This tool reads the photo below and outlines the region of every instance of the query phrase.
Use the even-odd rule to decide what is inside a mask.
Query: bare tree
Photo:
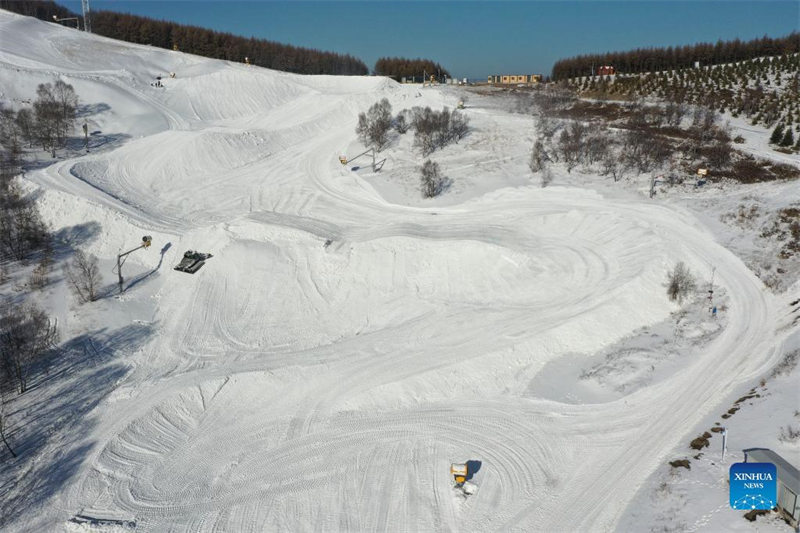
[[[444,107],[441,112],[434,112],[432,116],[434,123],[433,137],[436,147],[441,148],[445,146],[453,139],[450,125],[451,123],[451,113],[448,107]]]
[[[0,236],[0,255],[7,255],[19,260],[25,259],[32,252],[43,247],[47,243],[48,237],[47,229],[32,198],[23,194],[18,184],[8,181],[0,183]]]
[[[678,262],[672,271],[668,273],[667,280],[667,293],[670,300],[680,303],[695,289],[696,285],[695,279],[686,265],[682,262]]]
[[[392,126],[391,103],[385,98],[371,106],[367,113],[360,113],[358,117],[358,123],[356,128],[356,132],[363,145],[371,147],[378,151],[382,150],[388,142],[388,134]]]
[[[725,140],[724,138],[717,138],[706,151],[709,164],[716,168],[724,168],[730,166],[733,148],[729,140]]]
[[[558,148],[569,172],[576,166],[584,160],[585,140],[588,128],[579,122],[573,121],[566,129],[561,132],[558,142]]]
[[[406,109],[399,112],[394,121],[394,127],[397,132],[401,134],[405,134],[410,127],[410,123],[408,119],[410,112]]]
[[[421,184],[423,196],[427,198],[431,198],[440,194],[444,189],[446,182],[445,178],[441,174],[439,164],[428,159],[424,163],[421,169]]]
[[[623,138],[623,144],[624,164],[631,168],[635,169],[640,173],[644,173],[665,164],[669,157],[671,152],[669,147],[664,139],[653,134],[651,130],[646,129],[639,131],[628,131]]]
[[[37,88],[37,98],[33,104],[35,115],[35,130],[37,139],[41,145],[43,150],[50,151],[53,158],[56,156],[56,152],[63,129],[61,122],[62,118],[62,114],[55,96],[52,85],[48,83],[46,84],[40,84]]]
[[[358,114],[358,122],[356,128],[356,133],[361,143],[366,146],[369,144],[369,123],[367,118],[366,113],[363,112]]]
[[[28,285],[31,289],[36,290],[40,290],[47,286],[49,279],[48,272],[48,268],[43,263],[39,263],[34,269],[31,274]]]
[[[545,168],[550,159],[543,142],[538,138],[533,145],[531,155],[529,162],[529,166],[532,172],[535,173],[539,172]]]
[[[0,128],[0,192],[4,192],[8,190],[14,178],[20,174],[22,170],[22,151],[15,135],[5,128]]]
[[[577,99],[575,91],[563,86],[549,86],[545,89],[540,89],[532,93],[532,100],[540,116],[552,116],[559,111],[573,106]]]
[[[450,111],[446,106],[440,111],[434,111],[429,107],[421,108],[416,106],[412,111],[412,126],[415,130],[414,146],[422,151],[422,155],[426,156],[438,148],[442,148],[451,142],[460,140],[469,132],[468,117],[457,110]]]
[[[441,137],[437,132],[442,122],[437,113],[429,107],[424,108],[416,108],[413,110],[414,114],[412,124],[415,130],[414,146],[421,150],[423,157],[436,150],[437,144]]]
[[[66,275],[67,279],[72,290],[76,297],[83,303],[95,301],[97,298],[97,291],[101,282],[101,277],[98,265],[98,260],[94,255],[85,253],[81,250],[76,250],[72,262],[65,267]]]
[[[636,99],[627,105],[628,115],[627,122],[627,126],[632,129],[645,129],[648,125],[648,111],[640,99]]]
[[[551,184],[553,180],[552,172],[549,166],[544,166],[541,172],[541,187],[544,188]]]
[[[685,104],[678,102],[669,102],[665,109],[665,117],[666,121],[669,125],[677,127],[680,126],[683,119],[687,113],[687,108]]]
[[[13,110],[0,106],[0,142],[4,145],[19,144],[19,137],[21,137],[22,133],[16,119],[16,115]]]
[[[15,121],[20,131],[23,138],[28,142],[29,148],[33,148],[33,144],[36,139],[35,130],[35,118],[32,111],[26,107],[18,111],[16,115]]]
[[[59,114],[60,136],[60,142],[63,147],[66,138],[74,128],[78,103],[78,98],[72,85],[68,84],[61,80],[57,80],[53,86],[53,94]]]
[[[6,374],[11,377],[20,393],[24,393],[28,387],[28,382],[32,368],[57,341],[58,337],[56,324],[50,320],[42,310],[32,304],[19,306],[3,300],[0,312],[0,361]]]
[[[16,459],[17,455],[11,447],[6,435],[7,429],[7,415],[5,411],[5,392],[0,383],[0,438],[3,442],[5,446],[12,456]]]
[[[712,109],[708,108],[703,108],[702,117],[702,128],[705,130],[710,130],[714,127],[717,122],[719,118],[718,114]]]
[[[601,129],[593,131],[586,139],[585,148],[586,163],[589,165],[602,161],[609,151],[611,144],[611,139],[605,130],[604,125]]]
[[[537,120],[535,125],[537,132],[539,136],[547,139],[552,138],[559,127],[559,123],[552,118],[546,115],[540,115]]]
[[[469,118],[463,113],[455,110],[451,113],[450,120],[450,129],[451,137],[457,142],[467,134],[469,130]]]
[[[624,160],[621,159],[613,150],[609,150],[603,157],[601,164],[602,166],[601,175],[610,175],[615,182],[623,178],[628,168]]]

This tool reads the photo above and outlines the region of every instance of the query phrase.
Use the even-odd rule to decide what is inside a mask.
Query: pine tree
[[[787,147],[792,146],[793,143],[794,145],[794,139],[793,132],[791,128],[788,128],[785,133],[780,144],[780,146]]]
[[[780,143],[783,138],[784,134],[783,129],[783,125],[779,123],[776,127],[772,134],[770,138],[770,144],[776,144]]]

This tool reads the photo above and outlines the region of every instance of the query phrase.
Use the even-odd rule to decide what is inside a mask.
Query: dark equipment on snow
[[[209,253],[203,253],[189,250],[184,253],[183,258],[179,264],[173,268],[175,270],[191,274],[196,273],[205,263],[206,259],[213,257],[213,255]]]

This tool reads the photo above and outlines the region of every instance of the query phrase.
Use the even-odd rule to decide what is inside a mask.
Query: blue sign
[[[777,494],[777,474],[775,465],[771,463],[733,463],[730,468],[730,505],[733,509],[742,510],[770,510],[776,506]]]

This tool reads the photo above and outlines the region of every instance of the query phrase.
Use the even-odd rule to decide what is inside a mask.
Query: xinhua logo
[[[730,505],[733,509],[744,510],[769,510],[775,507],[777,496],[777,474],[775,465],[771,463],[736,463],[730,466]]]

